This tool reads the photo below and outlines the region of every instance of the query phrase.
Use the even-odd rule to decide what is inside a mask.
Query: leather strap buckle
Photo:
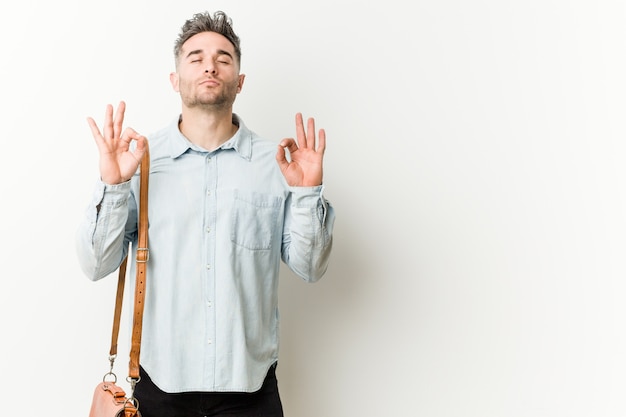
[[[136,262],[139,263],[146,263],[149,259],[149,249],[147,248],[137,248],[136,257]]]

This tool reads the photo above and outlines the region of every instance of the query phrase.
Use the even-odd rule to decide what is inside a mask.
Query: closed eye
[[[201,62],[202,58],[202,50],[198,49],[197,50],[193,50],[189,52],[186,56],[186,59],[191,59],[191,63]]]

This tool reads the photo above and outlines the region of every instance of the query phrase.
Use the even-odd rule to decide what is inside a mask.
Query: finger
[[[326,147],[326,134],[324,129],[320,129],[319,132],[318,141],[317,152],[321,153],[323,155],[325,151]]]
[[[116,111],[114,120],[113,125],[113,132],[114,138],[119,138],[121,134],[124,117],[125,107],[125,102],[121,100]]]
[[[295,151],[298,150],[298,143],[292,138],[287,138],[285,139],[284,139],[280,142],[279,146],[284,149],[286,148],[290,153]]]
[[[139,162],[147,148],[147,138],[137,132],[133,129],[128,126],[120,137],[120,141],[125,144],[126,149],[129,149],[132,141],[136,141],[135,146],[132,152]]]
[[[100,131],[94,119],[88,116],[87,121],[93,136],[96,141],[98,141],[102,140],[102,136]]]
[[[301,113],[297,113],[296,116],[296,135],[299,146],[304,147],[308,146],[307,145],[307,138],[305,134],[304,127],[303,118]]]
[[[135,139],[140,136],[142,136],[132,128],[130,127],[126,127],[120,138],[124,138],[124,140],[129,142],[134,139]]]
[[[113,121],[113,109],[112,105],[108,104],[106,107],[105,114],[105,119],[103,127],[103,136],[105,140],[108,140],[112,138],[113,132],[112,119]]]
[[[313,150],[315,150],[315,125],[314,120],[313,118],[309,118],[307,124],[307,139],[308,147]]]
[[[128,149],[130,146],[130,144],[137,134],[136,133],[132,128],[127,127],[119,137],[119,143],[122,144],[125,149]]]
[[[98,150],[101,155],[106,154],[110,152],[110,150],[96,123],[94,119],[88,116],[87,120],[89,125],[95,142]]]

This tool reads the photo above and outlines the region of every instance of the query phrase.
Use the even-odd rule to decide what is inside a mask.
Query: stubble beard
[[[201,108],[213,110],[228,108],[232,107],[236,97],[238,85],[238,79],[229,84],[225,83],[222,84],[223,88],[218,90],[207,90],[199,93],[194,91],[192,83],[185,83],[184,87],[186,87],[180,91],[186,91],[186,93],[181,93],[181,98],[186,107],[191,108]]]

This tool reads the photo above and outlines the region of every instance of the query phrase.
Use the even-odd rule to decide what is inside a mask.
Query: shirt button
[[[212,343],[212,339],[208,339],[207,342],[210,346]]]
[[[206,267],[207,270],[210,270],[211,269],[211,265],[209,264],[207,264]]]
[[[207,227],[206,230],[207,233],[210,233],[211,230],[210,227]]]
[[[210,301],[208,301],[207,304],[208,307],[212,307],[212,302]]]

